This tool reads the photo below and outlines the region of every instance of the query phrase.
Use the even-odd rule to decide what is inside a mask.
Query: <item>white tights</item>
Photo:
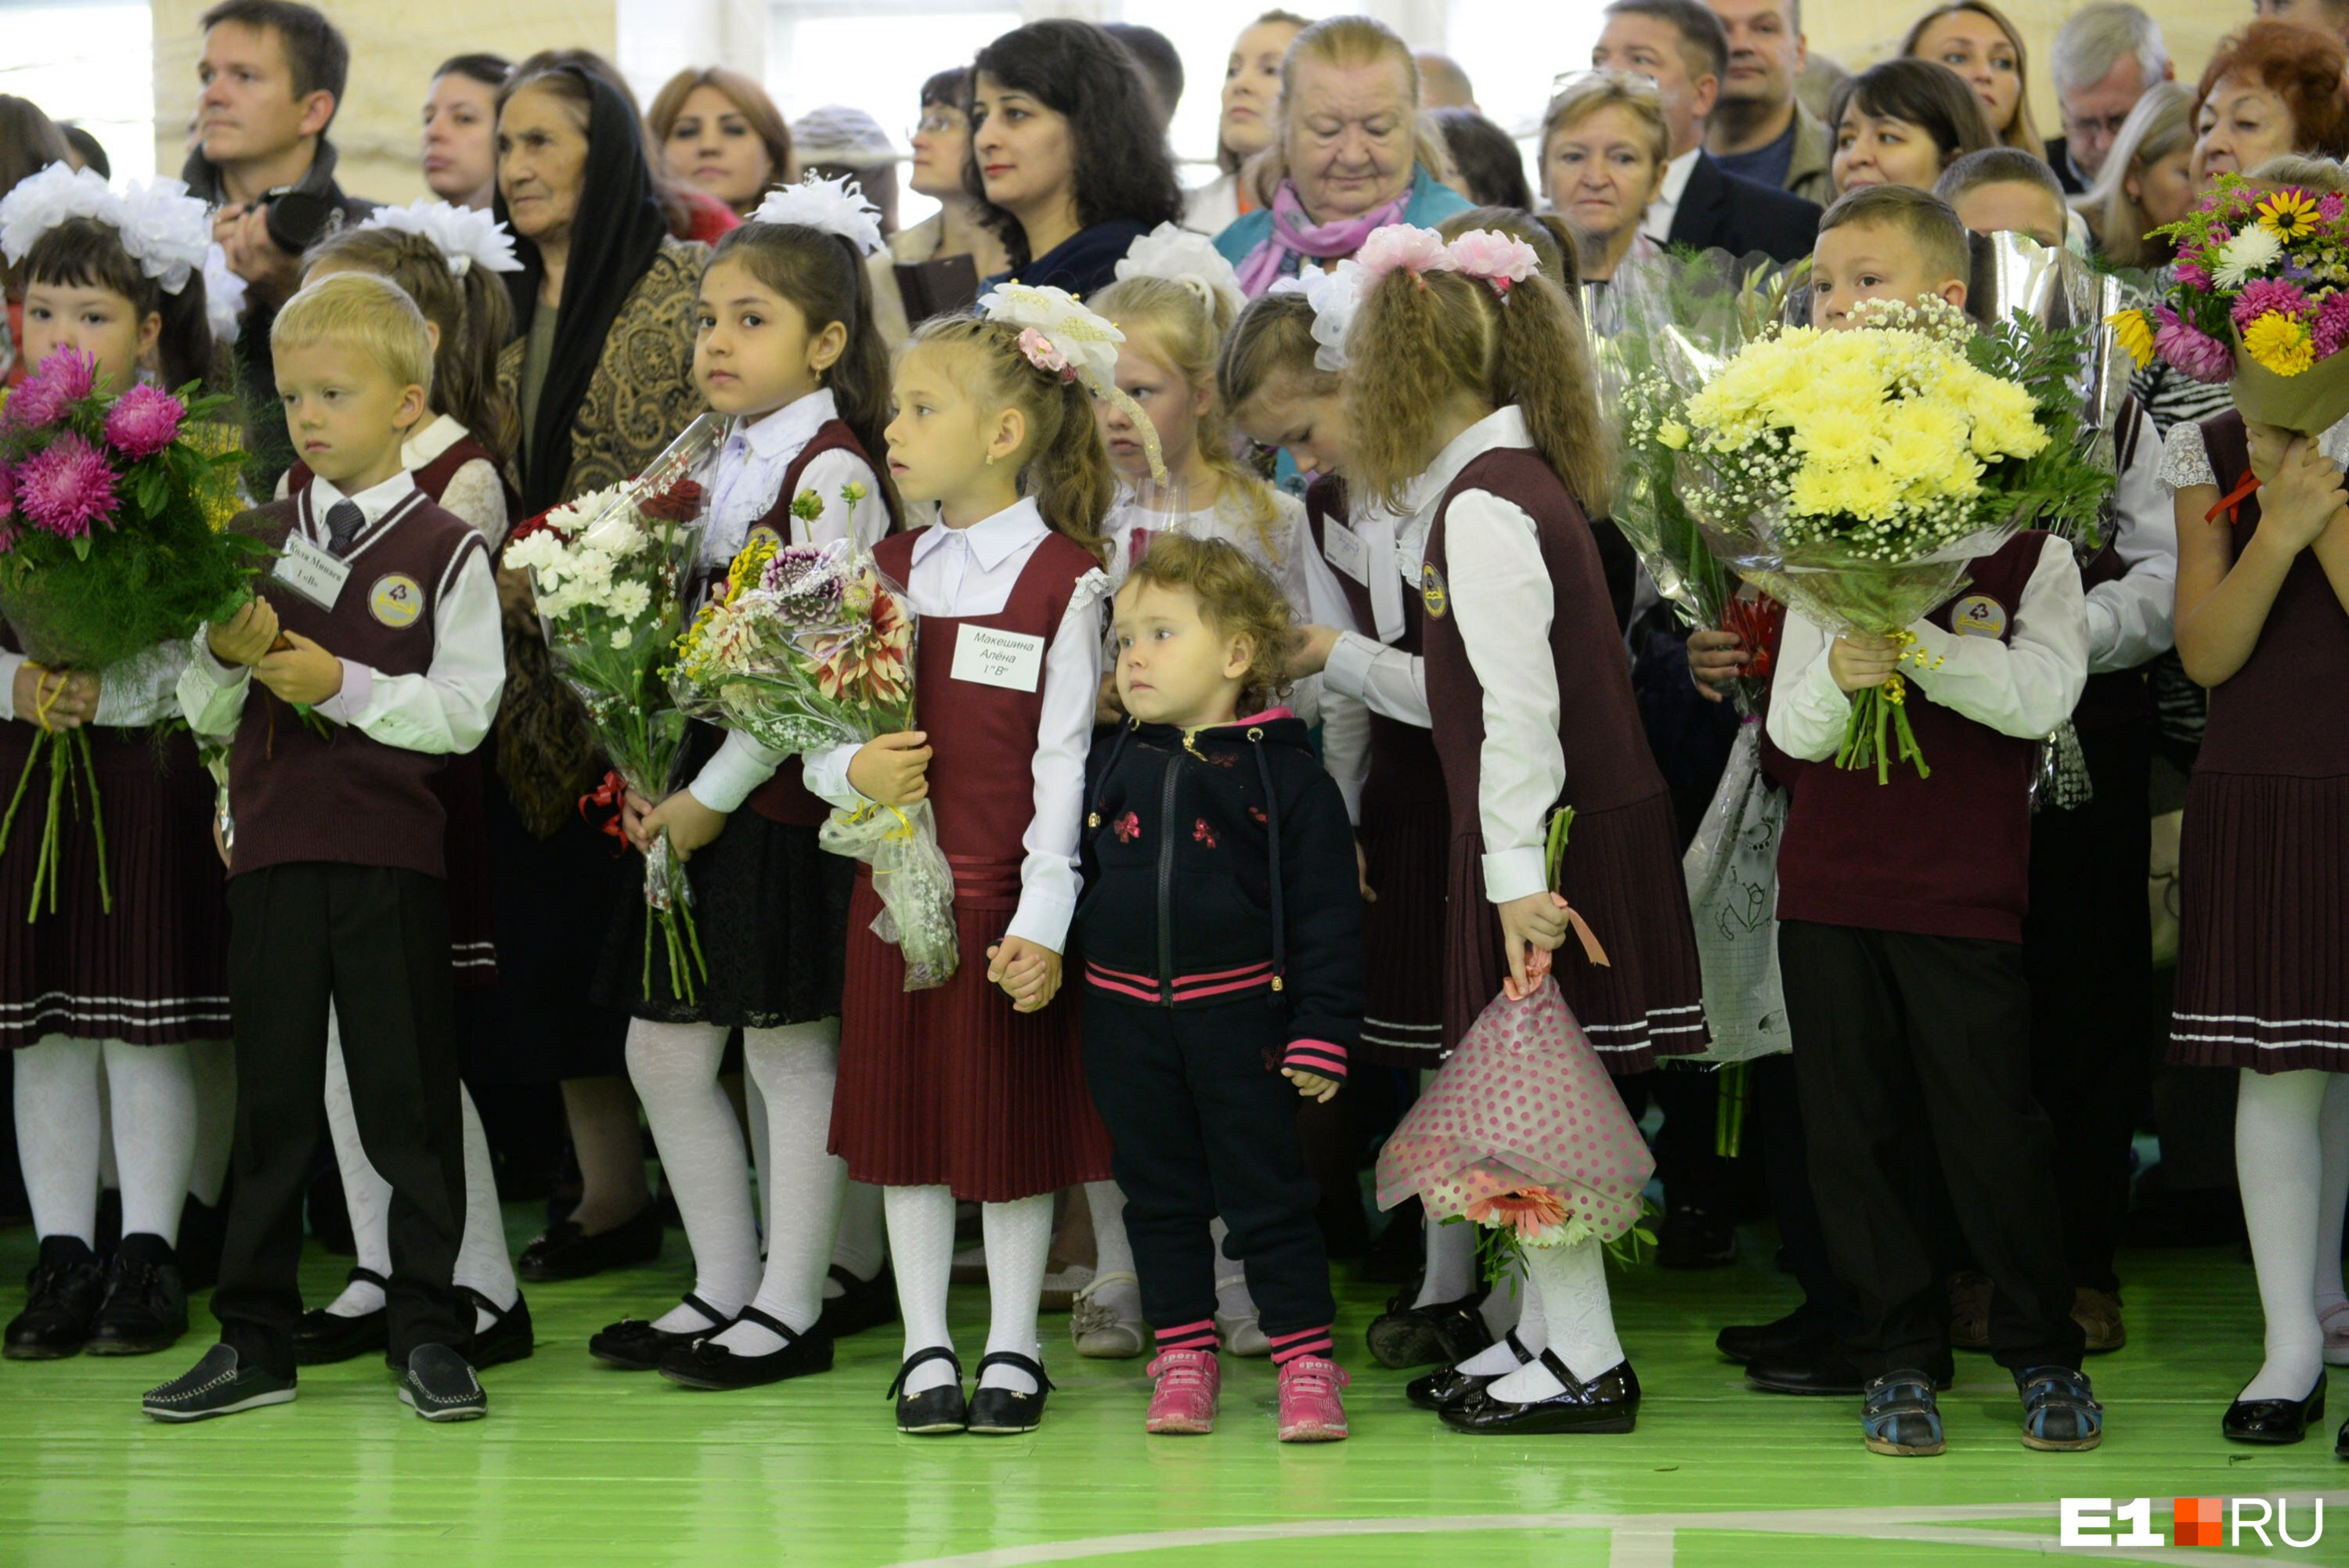
[[[2342,1185],[2349,1177],[2349,1076],[2311,1069],[2266,1074],[2245,1068],[2240,1075],[2236,1137],[2236,1164],[2266,1328],[2263,1366],[2238,1396],[2239,1399],[2305,1398],[2323,1367],[2323,1330],[2318,1320],[2319,1304],[2341,1294]]]
[[[96,1041],[51,1036],[14,1054],[15,1114],[22,1164],[36,1230],[40,1236],[72,1236],[93,1245],[102,1158],[109,1143],[123,1199],[123,1233],[153,1235],[174,1245],[195,1151],[197,1109],[186,1046],[134,1047],[119,1040]],[[111,1139],[101,1109],[100,1067],[110,1104]]]
[[[895,1261],[906,1357],[932,1346],[954,1348],[947,1321],[947,1301],[954,1251],[956,1203],[950,1188],[939,1185],[883,1189],[889,1243]],[[988,1261],[991,1316],[986,1353],[1010,1352],[1041,1361],[1038,1323],[1042,1282],[1053,1231],[1054,1195],[1050,1192],[1011,1202],[982,1204],[982,1226]],[[944,1360],[932,1360],[915,1369],[907,1377],[904,1392],[914,1396],[953,1382],[954,1373]],[[1035,1379],[1020,1370],[999,1366],[988,1368],[979,1385],[1034,1393]]]

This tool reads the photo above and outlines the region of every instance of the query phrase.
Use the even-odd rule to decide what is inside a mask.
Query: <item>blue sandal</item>
[[[2024,1406],[2023,1445],[2044,1451],[2084,1451],[2099,1447],[2102,1436],[2102,1407],[2093,1397],[2089,1378],[2077,1369],[2052,1365],[2021,1369],[2014,1376]]]
[[[1945,1445],[1933,1380],[1924,1372],[1900,1368],[1868,1381],[1863,1396],[1862,1423],[1865,1444],[1871,1452],[1899,1457],[1929,1457],[1942,1454]]]

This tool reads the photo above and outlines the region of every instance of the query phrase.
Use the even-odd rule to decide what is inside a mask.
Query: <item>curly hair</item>
[[[978,52],[972,68],[972,88],[982,74],[1005,89],[1029,94],[1065,119],[1073,150],[1072,175],[1079,224],[1084,228],[1117,219],[1131,219],[1147,229],[1180,220],[1184,196],[1155,108],[1156,99],[1131,50],[1101,27],[1090,23],[1054,18],[1028,24],[996,38]],[[978,204],[980,221],[1002,240],[1015,272],[1033,260],[1019,220],[988,201],[977,160],[977,122],[964,169],[965,191]]]
[[[322,267],[373,273],[395,282],[440,330],[432,379],[433,407],[465,427],[469,434],[502,460],[512,458],[520,442],[520,423],[513,398],[502,389],[496,373],[497,358],[511,335],[512,307],[502,280],[484,267],[471,265],[461,278],[450,274],[447,260],[435,243],[422,235],[378,227],[343,230],[313,247],[305,256],[305,279]]]
[[[954,367],[957,383],[985,407],[1018,407],[1027,419],[1028,441],[1018,456],[1019,492],[1035,500],[1046,524],[1105,560],[1107,545],[1101,527],[1114,500],[1116,478],[1097,427],[1091,397],[1083,383],[1037,368],[1018,346],[1020,327],[965,313],[933,317],[916,329],[907,353],[939,347],[962,350]]]
[[[1251,658],[1243,681],[1243,701],[1253,711],[1270,707],[1288,689],[1284,676],[1288,634],[1295,620],[1294,611],[1269,573],[1238,547],[1223,539],[1164,532],[1154,535],[1141,561],[1133,566],[1120,594],[1145,584],[1189,593],[1197,602],[1203,621],[1218,635],[1246,639]]]
[[[2292,23],[2263,21],[2253,23],[2219,44],[2196,87],[2189,122],[2197,126],[2204,105],[2220,81],[2230,77],[2266,88],[2282,98],[2293,119],[2293,150],[2338,159],[2349,154],[2349,90],[2344,90],[2344,46],[2339,37]]]
[[[1500,297],[1486,283],[1453,271],[1419,274],[1400,267],[1382,277],[1366,296],[1349,335],[1350,368],[1342,393],[1352,439],[1350,473],[1381,500],[1401,510],[1410,485],[1439,454],[1433,419],[1464,394],[1522,411],[1534,447],[1589,514],[1603,515],[1611,499],[1611,469],[1588,350],[1578,311],[1555,282],[1538,271]]]

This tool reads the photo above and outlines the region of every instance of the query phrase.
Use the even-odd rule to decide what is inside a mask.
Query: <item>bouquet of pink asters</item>
[[[96,373],[93,358],[60,347],[0,407],[0,611],[25,653],[47,669],[98,672],[165,644],[188,640],[205,624],[228,617],[252,594],[251,582],[274,555],[265,545],[223,526],[242,509],[236,483],[244,456],[201,435],[201,421],[230,400],[138,384],[117,395]],[[110,912],[103,821],[87,732],[42,729],[0,822],[0,849],[5,849],[40,766],[48,765],[47,808],[28,920],[56,907],[59,815],[87,803],[98,842],[101,903]]]

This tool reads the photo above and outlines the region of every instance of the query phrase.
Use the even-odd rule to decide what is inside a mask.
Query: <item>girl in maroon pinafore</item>
[[[1110,1177],[1109,1141],[1083,1084],[1073,1005],[1054,1000],[1073,908],[1083,777],[1102,663],[1100,531],[1113,480],[1094,427],[1091,396],[1113,393],[1114,330],[1059,291],[1008,286],[981,302],[982,315],[940,318],[923,327],[895,373],[896,418],[886,430],[892,475],[908,502],[937,501],[940,522],[886,541],[874,553],[917,613],[916,730],[808,759],[809,787],[843,808],[928,799],[953,874],[960,966],[942,987],[907,993],[900,954],[871,930],[882,905],[862,869],[853,900],[832,1145],[855,1179],[882,1186],[905,1334],[896,1423],[905,1433],[1017,1433],[1036,1428],[1050,1385],[1040,1366],[1037,1315],[1057,1189]],[[975,1395],[967,1404],[946,1315],[957,1197],[981,1203],[993,1313]]]
[[[1348,338],[1347,423],[1353,435],[1350,475],[1402,515],[1398,539],[1420,542],[1423,654],[1413,672],[1404,655],[1339,637],[1326,665],[1332,690],[1359,690],[1415,674],[1444,779],[1451,817],[1444,943],[1444,1043],[1456,1047],[1506,985],[1515,995],[1552,972],[1568,1006],[1611,1070],[1630,1073],[1706,1045],[1699,971],[1669,796],[1647,750],[1594,540],[1577,496],[1604,493],[1598,417],[1579,320],[1525,242],[1482,231],[1454,239],[1401,226],[1374,233],[1359,257],[1367,276]],[[1527,1250],[1528,1305],[1516,1337],[1458,1365],[1463,1375],[1493,1376],[1471,1430],[1630,1430],[1640,1394],[1612,1326],[1599,1246],[1588,1237]],[[1552,810],[1566,805],[1576,812],[1556,895],[1547,885],[1543,845]],[[1571,936],[1568,905],[1593,928],[1610,963],[1600,967]]]
[[[2227,1410],[2222,1431],[2239,1441],[2296,1442],[2324,1393],[2324,1364],[2349,1356],[2349,1304],[2342,1293],[2343,1164],[2349,1160],[2349,736],[2341,724],[2340,693],[2349,685],[2349,527],[2342,509],[2341,427],[2286,450],[2287,434],[2230,412],[2171,428],[2160,476],[2173,487],[2179,543],[2176,645],[2189,675],[2209,688],[2209,723],[2192,777],[2180,849],[2181,939],[2170,1059],[2240,1069],[2235,1154],[2266,1326],[2264,1364]]]

